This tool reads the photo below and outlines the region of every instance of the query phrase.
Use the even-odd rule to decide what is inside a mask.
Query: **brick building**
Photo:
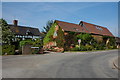
[[[78,24],[70,23],[62,21],[56,20],[55,20],[53,25],[51,25],[55,28],[52,28],[51,35],[50,34],[50,32],[49,34],[50,30],[48,33],[50,36],[46,36],[47,37],[51,37],[52,36],[53,39],[57,38],[58,36],[59,38],[58,34],[59,36],[58,30],[61,29],[64,34],[64,36],[69,35],[69,32],[74,32],[79,34],[82,33],[87,33],[91,34],[94,38],[95,39],[98,41],[102,41],[103,39],[102,35],[103,36],[109,36],[114,37],[114,35],[105,27],[104,27],[97,25],[89,23],[82,21]],[[50,41],[45,42],[44,47],[45,48],[50,48],[52,46],[57,46],[56,42],[54,41],[48,40]]]

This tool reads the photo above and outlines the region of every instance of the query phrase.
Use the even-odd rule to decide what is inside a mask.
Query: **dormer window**
[[[55,31],[53,37],[57,37],[57,31]]]
[[[26,34],[27,35],[31,35],[32,34],[29,29],[28,31],[27,29]]]
[[[77,31],[80,29],[74,28],[72,29],[75,29]]]
[[[100,30],[100,31],[104,30],[100,27],[95,25],[96,29]]]

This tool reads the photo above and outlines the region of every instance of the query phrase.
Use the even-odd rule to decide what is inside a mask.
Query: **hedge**
[[[2,54],[3,56],[6,52],[7,54],[8,55],[14,55],[15,53],[15,46],[13,45],[2,45]]]
[[[32,40],[23,40],[22,42],[21,40],[19,44],[20,46],[21,47],[27,44],[31,44],[32,46],[33,42]]]

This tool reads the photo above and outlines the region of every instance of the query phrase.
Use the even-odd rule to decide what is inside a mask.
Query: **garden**
[[[69,36],[65,36],[66,41],[65,46],[67,48],[64,48],[68,51],[88,51],[97,50],[101,50],[116,49],[117,48],[115,44],[115,38],[114,37],[106,36],[102,36],[102,40],[97,40],[91,35],[93,34],[83,33],[78,34],[73,32],[69,32],[69,34],[70,34]],[[78,43],[79,38],[81,41],[80,46]],[[70,39],[70,35],[73,37],[71,38]],[[68,47],[73,46],[70,48]]]

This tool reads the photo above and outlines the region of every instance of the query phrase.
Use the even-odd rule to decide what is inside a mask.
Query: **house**
[[[82,21],[81,21],[79,25],[80,25],[86,29],[87,30],[86,33],[88,33],[92,34],[93,37],[98,41],[102,41],[102,36],[109,36],[114,37],[114,35],[105,27],[104,27],[97,25],[89,23]]]
[[[25,26],[19,26],[18,24],[18,20],[13,20],[13,24],[8,24],[8,25],[10,29],[15,35],[15,37],[20,39],[21,40],[29,39],[42,38],[42,34],[40,32],[38,28],[29,27]],[[16,41],[16,40],[15,39],[15,41]]]
[[[58,46],[57,43],[58,42],[53,41],[53,40],[61,37],[62,35],[59,35],[59,32],[57,31],[61,30],[61,32],[63,32],[63,36],[66,37],[64,36],[69,35],[69,32],[74,32],[78,34],[83,33],[87,33],[92,34],[93,37],[98,41],[102,41],[103,40],[102,36],[109,36],[114,37],[114,36],[107,28],[97,25],[89,23],[82,21],[78,24],[70,23],[62,21],[56,20],[55,19],[54,23],[49,31],[43,41],[44,45],[44,48],[51,48],[51,46]],[[61,39],[63,43],[66,41]],[[73,42],[71,41],[72,42],[68,44],[70,44]],[[61,48],[62,50],[64,49],[62,48]],[[51,38],[52,36],[52,39]]]

